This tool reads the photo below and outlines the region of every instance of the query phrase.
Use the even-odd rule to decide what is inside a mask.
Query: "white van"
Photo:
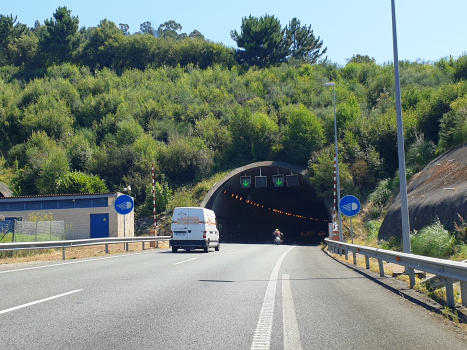
[[[204,253],[208,253],[210,247],[214,247],[216,251],[219,251],[220,246],[219,237],[219,233],[217,225],[215,212],[209,209],[198,207],[178,207],[174,209],[171,228],[171,236],[170,245],[174,253],[181,249],[188,251],[192,249],[204,249]]]

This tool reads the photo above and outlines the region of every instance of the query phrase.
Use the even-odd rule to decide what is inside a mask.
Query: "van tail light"
[[[173,231],[171,231],[171,239],[173,239]]]
[[[207,238],[206,237],[206,231],[203,231],[203,239]]]

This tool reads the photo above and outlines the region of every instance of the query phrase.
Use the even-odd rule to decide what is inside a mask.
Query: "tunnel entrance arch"
[[[277,228],[285,234],[285,243],[312,242],[322,240],[328,231],[328,225],[331,221],[331,213],[324,200],[317,197],[315,191],[305,176],[305,171],[300,167],[284,162],[267,161],[254,163],[235,169],[215,184],[203,200],[201,206],[214,210],[218,219],[218,223],[222,225],[221,234],[221,240],[225,242],[272,242],[272,232]],[[290,187],[286,184],[282,187],[274,187],[272,175],[283,174],[285,180],[287,175],[298,175],[298,186]],[[261,175],[266,177],[267,184],[266,188],[255,188],[255,177]],[[243,176],[251,176],[252,183],[250,188],[242,188],[240,178]]]

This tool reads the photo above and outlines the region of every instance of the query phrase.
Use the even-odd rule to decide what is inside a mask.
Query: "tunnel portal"
[[[323,200],[318,198],[310,183],[303,175],[303,171],[300,167],[287,163],[270,161],[254,163],[234,170],[217,183],[213,187],[204,200],[201,206],[214,210],[216,214],[217,220],[221,227],[220,233],[222,242],[250,242],[259,243],[272,242],[272,232],[277,229],[284,233],[284,243],[315,243],[323,240],[328,231],[328,225],[331,221],[331,215]],[[272,175],[283,174],[285,180],[287,175],[298,175],[298,186],[287,186],[287,182],[281,187],[274,187]],[[255,176],[266,176],[267,186],[264,188],[255,188]],[[241,188],[241,176],[251,176],[251,188]]]

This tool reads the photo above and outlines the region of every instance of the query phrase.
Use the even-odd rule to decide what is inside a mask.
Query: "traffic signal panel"
[[[241,188],[251,188],[251,176],[240,176],[240,180]]]
[[[299,186],[298,177],[299,176],[295,174],[293,175],[287,175],[286,177],[287,183],[287,187],[295,187]]]
[[[265,176],[255,176],[255,187],[258,188],[266,188],[267,186],[267,177]]]
[[[278,175],[273,175],[273,181],[274,187],[284,187],[284,175],[282,174]]]

